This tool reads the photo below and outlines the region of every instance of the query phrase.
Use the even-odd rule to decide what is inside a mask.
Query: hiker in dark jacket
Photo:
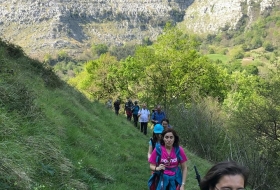
[[[114,107],[116,115],[119,115],[120,105],[120,100],[119,99],[114,102]]]
[[[156,124],[153,129],[153,135],[150,140],[149,142],[148,155],[148,161],[150,157],[152,152],[154,149],[156,145],[160,145],[161,135],[164,129],[162,125],[158,124]]]
[[[125,104],[125,105],[124,109],[127,116],[127,120],[130,121],[131,121],[132,117],[132,110],[134,105],[133,104],[130,98],[128,98],[128,100]]]

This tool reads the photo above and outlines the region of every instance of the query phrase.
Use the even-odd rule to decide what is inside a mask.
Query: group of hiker
[[[148,184],[149,190],[182,190],[189,189],[186,184],[187,172],[188,171],[186,163],[189,160],[183,148],[179,144],[179,137],[174,129],[170,128],[165,128],[160,124],[155,124],[153,130],[153,137],[149,140],[148,156],[148,160],[151,171],[152,169],[152,174],[148,180]],[[203,190],[245,190],[249,174],[248,169],[240,165],[233,161],[224,161],[218,163],[211,168],[210,169],[202,180],[200,180],[200,176],[198,172],[196,178],[198,181],[199,186],[198,189]]]
[[[143,103],[140,108],[139,104],[138,106],[138,101],[134,101],[134,104],[130,98],[128,98],[124,105],[124,112],[128,121],[133,121],[134,126],[138,129],[138,123],[140,123],[140,131],[145,135],[147,135],[147,130],[148,124],[150,121],[154,124],[158,124],[159,123],[166,127],[170,127],[169,122],[170,121],[166,118],[166,114],[161,109],[161,105],[157,105],[150,113],[150,111],[147,107],[146,103]],[[116,113],[114,114],[119,115],[121,107],[121,102],[118,98],[112,105],[112,100],[108,100],[107,104],[106,102],[106,107],[110,109],[112,109],[113,106]]]
[[[152,114],[147,108],[147,104],[143,103],[140,108],[137,101],[132,102],[130,98],[124,105],[124,110],[128,121],[133,120],[134,126],[138,128],[138,122],[140,122],[140,129],[143,134],[147,136],[147,127],[150,120],[153,124],[153,132],[148,144],[148,156],[149,168],[151,169],[152,173],[148,181],[148,190],[182,190],[189,189],[186,183],[188,170],[186,164],[188,158],[183,148],[179,144],[179,137],[175,130],[171,127],[164,111],[162,111],[161,106],[157,105],[155,109],[152,110]],[[207,172],[203,179],[201,179],[198,173],[196,177],[199,185],[197,189],[204,190],[245,190],[249,174],[248,169],[233,161],[224,161],[216,164]],[[120,100],[115,100],[114,105],[115,112],[118,116],[120,108]]]

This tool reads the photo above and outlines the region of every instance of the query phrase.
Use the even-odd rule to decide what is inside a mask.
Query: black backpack
[[[152,152],[154,149],[156,144],[157,143],[153,142],[153,138],[151,136],[150,140],[152,144]]]

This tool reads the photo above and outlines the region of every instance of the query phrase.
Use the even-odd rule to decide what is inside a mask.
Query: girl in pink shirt
[[[172,128],[168,128],[162,133],[161,146],[160,144],[161,153],[161,157],[158,163],[157,162],[157,154],[156,147],[153,151],[149,160],[150,164],[150,169],[154,171],[163,171],[163,176],[162,181],[163,182],[158,184],[157,189],[164,189],[175,190],[179,185],[180,189],[180,190],[184,190],[187,174],[187,169],[186,162],[188,159],[182,147],[179,146],[179,138],[176,132]],[[180,154],[179,158],[177,158],[176,153],[176,147],[179,148]],[[177,175],[177,173],[179,173],[182,172],[182,175]],[[178,170],[180,170],[179,165],[181,166],[181,171]],[[179,177],[180,179],[177,178]]]

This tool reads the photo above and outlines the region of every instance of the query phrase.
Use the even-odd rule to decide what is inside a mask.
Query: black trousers
[[[146,135],[147,135],[147,126],[148,122],[141,122],[140,127],[141,125],[141,132],[145,133],[143,134]]]
[[[127,120],[130,121],[131,121],[132,117],[132,115],[127,114]]]
[[[138,119],[138,115],[137,114],[133,114],[134,123],[135,127],[137,127]]]

